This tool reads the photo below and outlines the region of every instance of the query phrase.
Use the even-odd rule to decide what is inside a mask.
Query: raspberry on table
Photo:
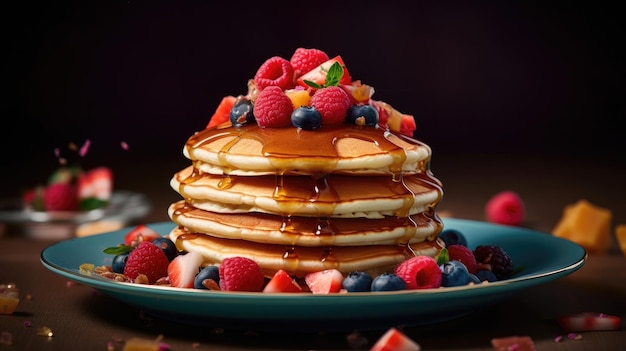
[[[262,127],[285,127],[291,125],[291,115],[293,111],[293,106],[290,98],[284,93],[280,87],[276,86],[270,86],[261,91],[261,92],[257,98],[254,107],[254,113],[258,125]]]
[[[316,68],[316,67],[329,60],[328,56],[325,52],[318,49],[313,49],[299,48],[295,50],[295,51],[290,60],[290,62],[297,76],[308,72]]]
[[[337,86],[331,86],[329,87],[320,89],[315,92],[310,101],[311,105],[317,109],[322,116],[322,125],[342,124],[345,120],[347,111],[351,103],[350,99],[346,92],[341,88]]]
[[[263,90],[269,86],[277,86],[284,90],[290,89],[295,86],[294,79],[294,70],[290,62],[283,58],[278,56],[274,56],[265,61],[259,68],[254,76],[254,80],[258,89]]]

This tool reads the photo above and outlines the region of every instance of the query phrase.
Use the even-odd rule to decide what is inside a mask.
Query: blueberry
[[[379,114],[377,110],[371,105],[365,104],[367,105],[352,105],[348,110],[346,116],[346,121],[351,124],[374,126],[378,123],[379,118]]]
[[[391,273],[383,273],[373,279],[371,286],[371,292],[380,291],[390,291],[403,290],[407,288],[406,283],[404,280],[395,274]]]
[[[206,279],[211,279],[215,281],[215,282],[219,284],[220,277],[219,276],[219,270],[218,266],[211,265],[205,267],[199,271],[194,280],[194,288],[199,289],[209,289],[201,283]]]
[[[444,241],[446,245],[446,247],[457,244],[462,245],[467,247],[467,241],[465,237],[460,231],[453,229],[446,229],[448,230],[443,230],[439,235],[438,237]]]
[[[254,123],[255,119],[253,111],[253,105],[251,101],[247,99],[243,98],[238,98],[232,108],[230,112],[230,119],[231,123],[235,126],[240,126],[249,123]]]
[[[114,257],[112,261],[112,265],[111,265],[113,272],[123,274],[129,254],[130,253],[125,253],[123,254],[119,254],[115,256]]]
[[[341,286],[349,292],[366,292],[370,291],[373,278],[369,274],[359,271],[348,273],[344,279]]]
[[[478,270],[475,274],[477,278],[478,278],[480,282],[484,281],[493,282],[497,281],[498,279],[495,274],[492,271],[484,269],[482,270]]]
[[[449,287],[467,285],[470,280],[469,273],[466,267],[462,262],[456,260],[452,260],[445,263],[440,266],[442,273],[442,287]]]
[[[169,239],[164,237],[160,237],[153,240],[152,243],[158,247],[162,249],[169,261],[171,261],[178,255],[178,251],[174,243]]]
[[[321,126],[322,116],[316,108],[307,106],[301,106],[293,111],[291,115],[291,119],[293,127],[301,128],[305,130],[313,130],[317,129]]]
[[[481,282],[480,278],[478,278],[475,274],[469,273],[469,282],[472,283],[476,284],[480,284]]]

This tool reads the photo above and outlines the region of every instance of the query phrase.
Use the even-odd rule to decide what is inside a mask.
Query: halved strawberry
[[[285,270],[279,269],[274,275],[264,288],[263,292],[277,292],[294,293],[303,292],[301,287]]]
[[[305,276],[305,281],[311,292],[315,294],[322,294],[335,293],[340,291],[342,287],[342,283],[344,278],[341,272],[336,269],[330,269],[321,271],[310,273]]]
[[[220,103],[216,109],[214,113],[207,124],[206,128],[213,127],[222,124],[226,122],[230,122],[230,112],[236,101],[236,97],[229,95],[224,97],[223,97]]]
[[[107,167],[97,167],[79,175],[78,180],[78,195],[80,202],[80,210],[90,210],[105,206],[111,198],[113,189],[113,173],[111,169]]]
[[[332,65],[336,62],[340,64],[343,69],[343,74],[338,84],[350,85],[352,81],[350,75],[342,58],[339,55],[323,63],[314,69],[304,74],[297,79],[297,84],[305,88],[311,87],[304,81],[309,81],[314,83],[320,86],[325,86],[327,82],[326,77],[328,71]]]
[[[421,351],[421,346],[414,341],[403,333],[397,329],[392,327],[384,334],[380,337],[377,341],[370,349],[370,351]]]
[[[124,244],[128,246],[135,246],[142,241],[146,241],[150,242],[161,236],[153,229],[143,224],[139,224],[125,235]]]
[[[49,185],[45,188],[43,200],[45,211],[76,211],[78,208],[78,193],[77,188],[74,184],[64,183],[54,183]]]
[[[192,251],[185,254],[176,256],[169,264],[167,270],[170,283],[172,287],[187,288],[193,288],[195,276],[198,274],[200,267],[203,261],[203,259],[200,253]]]

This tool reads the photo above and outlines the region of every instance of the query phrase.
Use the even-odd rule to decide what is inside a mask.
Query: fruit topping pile
[[[277,271],[273,277],[265,277],[259,265],[249,258],[239,257],[226,258],[220,265],[203,266],[200,254],[196,252],[179,252],[172,241],[144,225],[137,225],[125,235],[124,243],[104,249],[103,252],[114,256],[111,264],[94,267],[91,272],[116,281],[143,284],[151,284],[181,288],[233,291],[297,293],[306,292],[318,294],[390,291],[420,289],[432,289],[485,283],[508,279],[516,273],[511,258],[502,247],[490,245],[479,245],[473,250],[467,247],[467,240],[461,232],[452,229],[444,230],[439,236],[447,245],[436,258],[428,256],[416,256],[401,262],[394,271],[372,276],[365,272],[357,271],[344,275],[334,268],[310,273],[302,278],[293,277],[283,270]],[[80,267],[90,266],[85,264]]]
[[[276,56],[267,59],[258,69],[253,79],[248,81],[248,92],[244,95],[235,96],[229,95],[223,98],[207,125],[207,128],[225,125],[239,126],[254,123],[262,127],[294,127],[307,130],[315,130],[327,125],[335,125],[347,123],[365,126],[377,126],[412,137],[416,127],[413,116],[401,113],[385,102],[372,99],[374,89],[358,80],[353,81],[341,56],[330,57],[324,52],[318,49],[297,48],[289,60]]]

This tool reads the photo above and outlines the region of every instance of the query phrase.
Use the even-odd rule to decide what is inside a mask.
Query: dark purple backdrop
[[[246,82],[266,58],[277,55],[288,58],[297,47],[317,47],[332,56],[341,54],[353,77],[375,87],[376,98],[416,117],[418,129],[415,136],[431,145],[436,155],[456,152],[497,153],[517,152],[624,159],[625,139],[616,124],[624,115],[624,56],[619,53],[624,43],[622,21],[616,5],[561,2],[532,5],[520,2],[384,2],[350,1],[298,3],[178,2],[98,1],[92,2],[3,5],[3,75],[8,92],[3,93],[3,176],[13,183],[2,183],[1,196],[17,192],[16,182],[43,178],[55,168],[54,148],[91,139],[91,153],[82,161],[86,166],[117,161],[138,168],[131,171],[141,175],[143,167],[156,159],[166,178],[186,162],[180,152],[188,135],[203,127],[222,97],[229,94],[235,95],[246,92]],[[126,141],[131,148],[125,152],[119,144]]]

